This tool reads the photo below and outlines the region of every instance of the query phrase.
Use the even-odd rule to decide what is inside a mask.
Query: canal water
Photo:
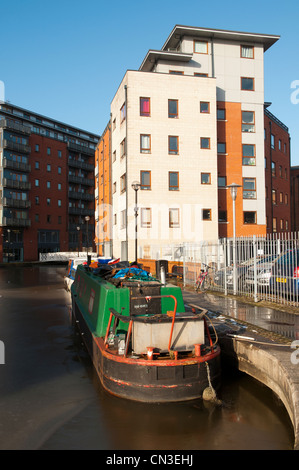
[[[116,398],[103,390],[79,337],[72,328],[69,314],[70,296],[63,288],[63,277],[66,271],[65,267],[49,266],[0,268],[0,340],[5,349],[5,360],[0,363],[0,450],[38,449],[43,450],[75,449],[120,450],[292,450],[294,436],[290,420],[284,407],[271,391],[248,376],[225,372],[221,389],[217,395],[222,401],[222,406],[211,405],[200,400],[184,403],[148,405]]]

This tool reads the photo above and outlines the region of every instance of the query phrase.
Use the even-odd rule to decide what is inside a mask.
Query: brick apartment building
[[[287,127],[268,110],[268,103],[265,106],[264,126],[265,138],[265,174],[266,196],[266,211],[267,233],[282,233],[291,231],[291,189],[290,166],[290,135]]]
[[[138,194],[138,235],[139,257],[147,256],[154,244],[164,245],[217,239],[233,236],[233,204],[227,186],[234,182],[239,185],[236,203],[236,236],[264,235],[268,232],[290,230],[289,200],[290,196],[290,150],[288,128],[267,110],[264,100],[264,78],[263,55],[278,40],[280,36],[199,28],[176,25],[161,50],[149,50],[138,70],[127,71],[111,102],[110,138],[110,186],[113,251],[114,256],[134,259],[134,199],[133,180],[140,183]],[[101,179],[97,178],[98,194],[103,194]],[[95,203],[100,205],[101,197]]]
[[[299,232],[299,166],[294,166],[292,167],[291,168],[291,225],[292,223],[291,228],[292,232]]]
[[[0,191],[1,195],[0,214],[0,262],[17,261],[34,261],[39,259],[39,253],[48,252],[80,250],[85,246],[92,246],[94,239],[94,167],[95,149],[100,136],[91,133],[13,105],[8,103],[0,103]],[[91,218],[87,223],[86,217]]]

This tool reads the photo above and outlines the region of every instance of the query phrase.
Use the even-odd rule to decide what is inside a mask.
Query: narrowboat
[[[163,283],[138,266],[125,266],[120,262],[113,265],[103,265],[100,262],[77,266],[75,280],[71,287],[72,305],[72,320],[79,331],[104,389],[116,396],[137,401],[151,403],[183,401],[201,398],[204,390],[210,387],[215,391],[219,388],[221,374],[219,346],[211,333],[207,319],[207,311],[196,306],[185,305],[181,289],[175,285]]]

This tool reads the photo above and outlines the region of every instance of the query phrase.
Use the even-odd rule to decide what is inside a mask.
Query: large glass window
[[[203,149],[210,149],[210,138],[205,137],[201,137],[200,142],[200,148]]]
[[[171,154],[178,154],[179,152],[179,137],[177,136],[169,136],[168,139],[168,153]]]
[[[243,144],[242,147],[242,164],[245,165],[249,165],[254,166],[256,162],[255,157],[255,145],[253,144]]]
[[[256,197],[256,182],[255,178],[243,178],[243,199],[255,199]]]
[[[169,190],[179,190],[179,173],[177,172],[169,172]]]
[[[242,111],[242,132],[255,132],[255,113],[252,111]]]
[[[246,58],[253,59],[254,57],[254,48],[253,46],[241,45],[241,56],[242,58]]]
[[[256,224],[256,212],[250,211],[244,211],[243,215],[244,217],[244,224]]]
[[[143,153],[150,153],[151,151],[151,136],[147,134],[144,134],[140,135],[140,152]]]
[[[140,173],[141,189],[144,190],[150,190],[151,188],[151,172],[149,171],[141,171]]]
[[[254,78],[248,77],[241,77],[241,89],[243,90],[250,91],[254,91]]]
[[[140,99],[140,116],[150,116],[150,98],[142,97]]]
[[[171,118],[178,118],[178,100],[174,100],[170,99],[168,101],[168,117]]]

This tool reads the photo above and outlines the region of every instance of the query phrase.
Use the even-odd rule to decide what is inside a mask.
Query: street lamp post
[[[78,238],[77,236],[78,240],[78,256],[79,258],[80,246],[80,226],[75,227],[77,228]]]
[[[135,192],[135,206],[134,210],[135,214],[135,261],[137,264],[137,259],[138,255],[137,251],[137,243],[138,245],[137,238],[138,225],[137,222],[138,215],[137,196],[138,191],[140,188],[140,182],[136,181],[134,181],[131,185],[131,186]]]
[[[88,223],[90,219],[90,217],[89,216],[85,216],[86,226],[86,239],[87,255],[87,261],[88,259]]]
[[[236,258],[236,210],[235,203],[237,195],[237,191],[240,186],[235,183],[230,184],[226,188],[230,188],[231,196],[233,203],[233,292],[235,296],[237,292],[237,279]]]

